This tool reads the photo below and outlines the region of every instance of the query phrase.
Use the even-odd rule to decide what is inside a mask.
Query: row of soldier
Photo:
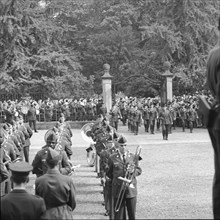
[[[169,103],[166,105],[162,105],[158,102],[152,102],[148,104],[141,104],[135,101],[131,101],[126,104],[120,100],[114,104],[110,112],[110,123],[117,131],[120,118],[125,126],[127,122],[128,130],[137,135],[139,131],[139,128],[143,123],[145,131],[151,133],[153,135],[156,129],[159,131],[161,126],[163,131],[164,118],[160,116],[166,107],[166,111],[169,111],[169,128],[171,134],[171,130],[173,129],[175,130],[178,123],[182,128],[183,133],[187,127],[188,129],[189,127],[191,134],[194,127],[198,127],[199,112],[198,111],[195,104],[193,104],[188,107],[184,105],[179,105],[177,106],[173,103]]]
[[[137,200],[137,183],[136,176],[140,175],[142,171],[139,165],[139,161],[141,157],[129,152],[126,148],[127,142],[126,138],[119,134],[114,127],[111,126],[108,118],[101,115],[99,119],[94,123],[86,134],[88,136],[93,140],[96,152],[96,167],[97,177],[99,177],[101,181],[101,186],[103,186],[103,191],[105,210],[105,216],[109,216],[109,219],[126,219],[126,215],[128,215],[129,219],[135,219],[136,206]],[[91,146],[86,150],[88,151],[92,150]],[[123,194],[120,192],[124,192]]]
[[[11,124],[4,124],[1,130],[1,180],[1,210],[3,219],[14,219],[14,215],[18,219],[39,219],[41,215],[42,219],[73,219],[73,211],[76,205],[75,194],[75,187],[71,175],[77,167],[72,164],[71,159],[72,151],[71,147],[72,143],[71,141],[72,133],[69,125],[62,116],[53,128],[50,129],[46,132],[45,137],[46,145],[42,147],[42,149],[37,152],[31,165],[27,160],[23,161],[24,149],[25,148],[23,144],[16,150],[17,145],[11,141],[11,135],[15,135],[15,133],[6,134],[13,131],[6,129],[11,127]],[[35,196],[29,193],[24,189],[29,180],[29,175],[31,171],[36,177],[34,188],[35,188]],[[20,126],[29,126],[23,124],[22,117],[19,117]],[[24,198],[28,198],[25,202],[21,203]],[[18,131],[20,131],[21,127],[18,127]],[[10,142],[11,149],[8,147]],[[30,209],[25,209],[30,206]],[[19,162],[16,161],[18,157]]]

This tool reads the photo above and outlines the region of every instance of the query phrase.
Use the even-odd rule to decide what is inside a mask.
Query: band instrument
[[[128,186],[129,187],[133,188],[135,187],[131,184],[135,175],[135,173],[139,159],[139,158],[141,151],[141,146],[138,146],[136,149],[136,150],[133,161],[131,161],[133,162],[128,164],[127,169],[125,175],[125,177],[118,177],[119,180],[120,178],[123,182],[121,186],[117,200],[115,206],[115,212],[118,212],[120,210],[121,206],[124,196],[125,192]],[[134,168],[133,173],[129,172],[129,168],[133,166]]]
[[[90,147],[87,149],[91,149],[87,151],[87,162],[89,166],[93,167],[95,165],[96,157],[96,150],[94,145],[96,142],[95,143],[90,135],[90,134],[92,130],[92,126],[93,128],[94,123],[88,123],[84,125],[81,129],[81,135],[84,140],[89,143],[90,143]]]
[[[89,143],[94,144],[95,144],[95,143],[90,135],[90,134],[92,130],[92,126],[93,128],[94,123],[88,123],[84,125],[81,129],[81,135],[84,140]]]
[[[23,105],[21,108],[21,112],[26,115],[28,113],[29,107],[28,105]]]

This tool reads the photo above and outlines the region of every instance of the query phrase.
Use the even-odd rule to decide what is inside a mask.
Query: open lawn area
[[[193,133],[189,133],[189,129],[184,132],[179,128],[169,135],[169,140],[162,140],[161,132],[157,131],[153,134],[145,133],[141,127],[139,135],[135,135],[127,131],[127,127],[120,125],[118,132],[124,135],[128,141],[128,149],[134,153],[137,145],[142,145],[141,157],[144,159],[139,163],[143,171],[141,176],[137,177],[138,183],[138,190],[137,219],[212,219],[212,183],[214,168],[213,155],[213,151],[209,137],[206,129],[194,129]],[[103,200],[102,189],[100,185],[100,180],[96,177],[95,168],[87,166],[86,153],[86,148],[90,145],[82,139],[79,129],[73,129],[72,146],[74,152],[72,159],[74,165],[81,164],[81,165],[72,176],[77,190],[77,206],[74,211],[76,219],[109,219],[104,216],[105,211],[102,205]],[[30,162],[32,162],[34,156],[39,149],[45,144],[44,139],[45,130],[41,130],[34,134],[31,140]],[[34,194],[33,186],[36,175],[31,175],[30,181],[28,185],[29,190]]]

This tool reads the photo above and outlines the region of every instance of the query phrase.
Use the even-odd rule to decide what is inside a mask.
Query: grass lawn
[[[212,183],[214,166],[213,161],[213,152],[207,131],[204,129],[194,129],[192,135],[189,131],[183,132],[179,128],[169,135],[169,141],[162,140],[162,134],[158,131],[153,135],[144,132],[142,127],[137,136],[127,131],[127,127],[119,126],[119,133],[124,134],[128,141],[128,148],[131,152],[135,152],[136,147],[139,143],[142,147],[141,155],[143,159],[140,164],[143,171],[141,176],[137,177],[138,183],[138,188],[137,219],[212,219]],[[102,188],[93,167],[88,167],[86,159],[86,149],[89,145],[80,137],[80,130],[73,129],[73,153],[72,160],[75,165],[81,164],[72,177],[76,186],[77,194],[77,206],[74,211],[76,219],[109,219],[104,216],[105,210],[101,203],[103,202]],[[33,135],[30,156],[31,163],[36,152],[44,145],[44,137],[45,131],[41,131]],[[34,194],[33,186],[36,175],[32,175],[28,184],[28,189]]]

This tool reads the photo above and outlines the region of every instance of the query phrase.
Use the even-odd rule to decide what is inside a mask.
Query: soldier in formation
[[[135,159],[134,155],[125,150],[126,143],[126,139],[120,135],[114,128],[110,126],[108,121],[105,117],[100,117],[100,120],[92,126],[91,130],[90,135],[95,143],[96,153],[99,154],[100,160],[99,176],[103,187],[103,192],[105,208],[105,215],[110,217],[108,219],[126,219],[126,210],[125,208],[127,203],[127,212],[130,219],[135,219],[136,205],[137,186],[136,177],[141,174],[141,169],[139,166],[139,157]],[[123,180],[117,179],[120,175],[122,178],[127,177],[124,173],[129,173],[130,183],[126,184],[126,188],[125,193],[122,197],[122,202],[119,208],[119,210],[115,210],[118,198],[119,192],[123,184]],[[99,148],[98,145],[102,140],[102,148]],[[122,160],[123,154],[125,158]]]

